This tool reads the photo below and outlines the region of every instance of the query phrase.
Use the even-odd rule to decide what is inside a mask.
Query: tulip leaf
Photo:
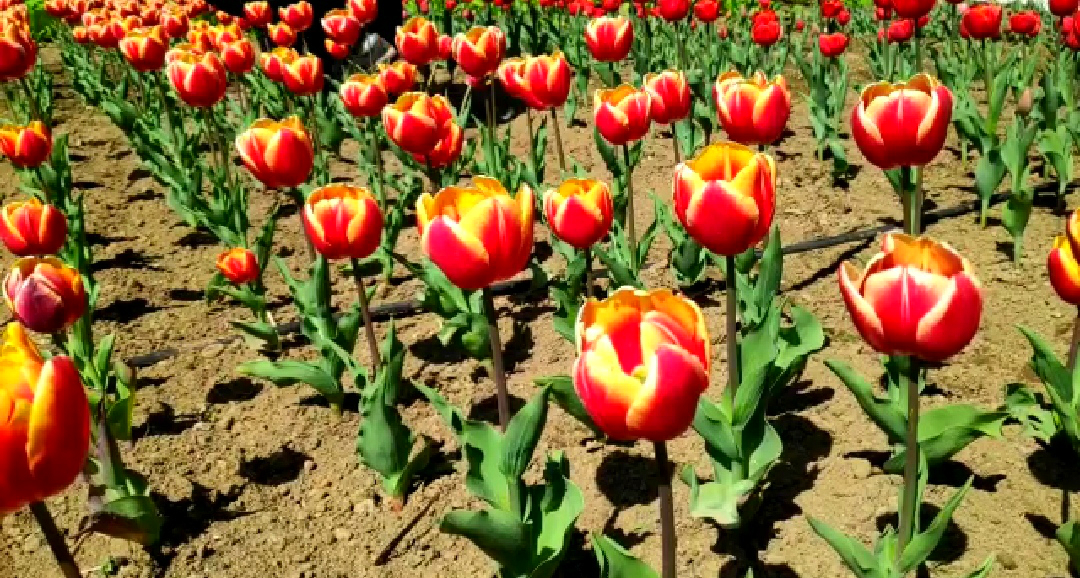
[[[890,441],[902,440],[906,431],[906,415],[897,401],[877,396],[872,385],[859,375],[849,366],[841,361],[829,360],[824,363],[844,384],[852,393],[863,410],[886,434]]]
[[[931,409],[921,416],[919,422],[919,443],[921,452],[925,455],[927,463],[932,466],[947,460],[979,437],[1000,438],[1002,425],[1009,415],[1007,411],[985,411],[971,405],[963,404],[954,404]],[[885,463],[884,470],[891,472],[898,472],[902,470],[906,449],[901,449]]]
[[[546,422],[548,403],[548,389],[544,388],[536,395],[511,418],[503,437],[503,454],[500,469],[509,480],[522,477],[528,468]]]
[[[537,378],[533,381],[539,386],[546,388],[553,401],[566,412],[588,428],[599,438],[606,437],[589,415],[576,391],[572,378],[568,375],[557,375]]]
[[[759,262],[758,275],[755,285],[755,294],[758,311],[764,311],[771,307],[780,287],[783,271],[782,241],[781,241],[778,223],[774,223],[770,230],[764,252]]]
[[[278,361],[258,360],[239,365],[236,370],[243,375],[266,380],[280,387],[290,386],[299,383],[305,383],[313,388],[326,398],[332,405],[340,406],[344,398],[344,393],[338,380],[316,365],[306,362],[287,360]]]
[[[1057,421],[1053,413],[1043,408],[1041,395],[1036,394],[1024,385],[1015,383],[1007,385],[1005,401],[1003,407],[1009,414],[1010,418],[1017,420],[1022,425],[1024,434],[1035,438],[1045,443],[1049,443],[1059,432]]]
[[[1080,523],[1076,520],[1070,520],[1059,527],[1056,532],[1056,538],[1066,551],[1069,557],[1071,565],[1075,568],[1080,569]]]
[[[859,578],[887,578],[890,576],[882,571],[879,558],[872,553],[857,540],[845,535],[827,524],[814,518],[809,518],[809,522],[813,530],[833,548],[848,568]]]
[[[462,510],[456,510],[449,513],[444,517],[440,525],[440,530],[449,534],[462,536],[470,540],[486,554],[501,565],[509,565],[529,549],[529,536],[531,529],[528,524],[524,523],[511,513],[496,509],[477,512]]]
[[[530,487],[531,500],[534,507],[529,510],[534,520],[539,519],[533,526],[539,530],[534,532],[533,557],[529,578],[550,578],[555,572],[565,553],[569,538],[577,519],[584,509],[584,497],[579,488],[569,479],[569,462],[561,452],[556,452],[548,457],[544,473],[545,485]]]
[[[792,322],[792,327],[784,327],[779,330],[781,341],[779,354],[775,362],[778,367],[787,368],[794,362],[822,349],[825,345],[825,335],[820,323],[816,317],[808,310],[793,304],[789,312]]]
[[[955,511],[971,487],[973,478],[969,478],[963,487],[955,493],[942,507],[925,531],[916,532],[901,554],[899,565],[902,575],[906,575],[924,562],[938,545]],[[921,488],[918,496],[922,496]]]
[[[659,574],[609,537],[601,534],[593,534],[590,539],[599,565],[601,578],[659,578]]]

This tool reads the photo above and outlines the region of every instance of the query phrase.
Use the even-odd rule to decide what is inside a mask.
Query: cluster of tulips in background
[[[778,297],[783,260],[776,214],[777,164],[769,149],[783,137],[796,99],[785,76],[790,55],[804,82],[818,160],[831,162],[835,180],[850,178],[842,134],[849,131],[864,159],[885,172],[901,200],[904,231],[887,234],[866,267],[840,266],[839,292],[865,342],[884,356],[884,393],[838,360],[828,363],[893,445],[886,471],[904,474],[898,528],[885,530],[873,550],[814,519],[813,526],[860,578],[907,577],[924,564],[968,487],[962,488],[928,524],[917,515],[929,471],[980,436],[996,436],[1010,415],[1045,442],[1061,433],[1080,448],[1076,347],[1063,365],[1038,336],[1028,333],[1051,406],[1023,387],[1011,387],[1006,408],[989,410],[956,403],[921,414],[919,399],[929,369],[963,350],[978,330],[984,297],[969,263],[946,244],[922,236],[923,176],[954,126],[966,163],[970,151],[983,221],[997,202],[1017,260],[1035,197],[1032,170],[1054,180],[1062,207],[1080,127],[1074,81],[1080,47],[1076,0],[1051,0],[1050,15],[1026,9],[1008,16],[995,4],[935,6],[935,0],[875,0],[872,8],[828,0],[801,10],[774,10],[767,1],[733,9],[714,0],[438,2],[421,1],[395,36],[396,63],[359,55],[366,26],[378,17],[376,0],[355,0],[316,19],[304,0],[274,12],[266,2],[247,3],[241,17],[219,12],[202,0],[46,0],[42,9],[0,0],[0,80],[11,125],[0,126],[0,151],[17,168],[29,198],[3,206],[0,239],[18,257],[2,285],[12,316],[0,353],[0,514],[31,507],[68,578],[80,574],[42,500],[83,477],[90,487],[88,530],[153,544],[163,523],[149,498],[148,483],[124,465],[117,441],[130,439],[136,375],[112,356],[114,337],[95,338],[91,328],[98,292],[82,197],[73,187],[65,137],[52,135],[52,78],[38,63],[37,35],[57,44],[74,89],[121,128],[184,222],[213,234],[223,246],[207,296],[232,298],[252,312],[234,325],[263,355],[238,371],[280,385],[307,384],[340,413],[346,390],[360,392],[359,459],[380,475],[390,503],[399,507],[434,449],[408,429],[398,410],[405,352],[392,327],[379,344],[368,304],[398,266],[424,282],[423,306],[443,318],[440,341],[491,362],[499,413],[497,427],[468,418],[433,389],[417,385],[463,446],[470,489],[487,507],[447,513],[440,528],[476,542],[505,577],[552,576],[585,503],[560,452],[544,457],[542,482],[524,483],[552,400],[605,439],[653,441],[659,474],[664,578],[676,576],[676,539],[666,442],[692,429],[703,439],[714,468],[706,479],[687,466],[678,475],[691,489],[691,513],[733,530],[744,524],[783,445],[765,410],[825,344],[823,330],[811,313]],[[540,378],[537,396],[511,415],[493,297],[496,286],[527,271],[557,306],[556,329],[576,346],[577,360],[567,374]],[[726,285],[726,387],[717,401],[702,397],[717,370],[699,305],[671,289],[645,287],[639,276],[659,232],[672,239],[671,274],[680,285],[696,284],[715,264]],[[668,127],[676,157],[669,200],[653,197],[654,212],[635,205],[634,174],[647,139],[668,138],[653,124]],[[317,354],[311,361],[277,359],[282,344],[262,280],[272,264],[287,282],[303,333]],[[1048,259],[1051,281],[1063,299],[1080,307],[1080,217],[1073,217]],[[273,253],[279,203],[299,206],[311,266],[300,279]],[[608,174],[589,174],[567,154],[560,129],[586,115]],[[658,575],[606,536],[591,541],[605,577]],[[843,54],[861,40],[874,77],[845,119],[848,66]],[[567,267],[551,276],[533,258],[534,228],[541,215]],[[358,185],[331,183],[329,163],[348,137],[359,143]],[[336,310],[329,305],[335,272],[356,280],[356,304]],[[424,254],[402,255],[394,248],[410,213],[415,215]],[[511,125],[499,122],[508,108],[526,116],[528,151],[511,150]],[[1080,562],[1080,531],[1066,520],[1058,539]],[[304,31],[322,25],[328,62],[310,52]],[[266,215],[248,211],[249,194],[273,195],[277,202]],[[547,178],[548,129],[556,140],[558,177]],[[998,128],[1007,101],[1016,105],[1004,131]],[[30,336],[51,336],[53,348],[41,349]],[[354,354],[362,327],[367,351]],[[991,559],[969,575],[988,576]]]

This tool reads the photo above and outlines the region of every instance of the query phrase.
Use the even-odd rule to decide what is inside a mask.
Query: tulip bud
[[[876,83],[864,88],[859,102],[852,112],[851,133],[857,145],[868,161],[884,170],[905,166],[922,166],[928,164],[944,146],[952,111],[952,95],[949,89],[927,74],[918,74],[904,84]]]
[[[550,229],[559,239],[578,249],[586,249],[600,241],[608,234],[613,220],[613,199],[609,188],[605,183],[590,179],[568,179],[557,188],[548,190],[543,199],[544,214]]]
[[[323,64],[321,59],[311,54],[306,54],[288,61],[282,61],[282,81],[291,93],[298,95],[313,95],[322,91],[324,83]]]
[[[710,345],[703,314],[695,303],[666,289],[647,291],[623,287],[601,302],[590,298],[579,310],[576,325],[577,358],[573,370],[573,380],[577,394],[594,423],[610,438],[624,441],[643,439],[658,442],[670,440],[684,433],[692,424],[700,397],[709,386]]]
[[[1003,11],[1001,6],[996,4],[980,4],[970,8],[962,17],[962,23],[970,38],[979,39],[999,38],[1001,28]]]
[[[665,20],[672,22],[680,21],[685,19],[689,13],[690,9],[690,0],[657,0],[656,7],[658,15]]]
[[[608,90],[601,89],[594,92],[594,124],[603,138],[610,143],[617,146],[643,138],[648,132],[651,118],[650,114],[651,98],[646,91],[636,89],[629,85],[624,84],[616,88]]]
[[[216,53],[210,52],[200,55],[189,52],[179,52],[171,59],[167,68],[167,74],[174,89],[182,100],[190,106],[205,108],[213,106],[224,97],[228,82],[227,70]]]
[[[487,27],[474,27],[465,33],[459,34],[455,37],[452,48],[454,59],[466,74],[477,77],[483,77],[495,72],[505,55],[506,49],[506,38],[501,29],[495,26]]]
[[[388,95],[396,95],[411,91],[415,83],[416,67],[410,63],[405,61],[398,61],[391,64],[379,64],[379,81],[385,89]]]
[[[63,264],[60,260],[53,257],[36,258],[28,257],[16,261],[4,284],[3,292],[5,300],[16,318],[33,331],[51,334],[58,333],[68,328],[83,315],[87,307],[87,298],[82,278],[76,270]]]
[[[627,57],[633,44],[634,30],[631,22],[628,18],[603,16],[594,19],[587,23],[585,30],[585,41],[588,49],[596,60],[602,62],[617,62]]]
[[[278,47],[292,47],[296,41],[297,37],[296,31],[292,27],[285,22],[267,25],[268,38]]]
[[[253,282],[260,277],[260,269],[255,255],[251,250],[241,247],[237,247],[223,251],[217,256],[216,267],[221,274],[233,284],[238,286]]]
[[[298,187],[306,181],[313,167],[314,157],[313,145],[299,118],[294,116],[280,122],[267,119],[259,119],[236,138],[236,147],[239,155],[252,175],[267,187],[273,189],[281,189]]]
[[[892,7],[899,17],[905,19],[917,19],[929,14],[937,0],[892,0]]]
[[[388,96],[377,75],[355,74],[342,83],[340,89],[340,96],[347,111],[353,116],[366,118],[379,116],[383,108],[388,103]]]
[[[120,40],[118,46],[119,50],[127,62],[136,70],[140,72],[150,72],[158,70],[163,66],[168,45],[168,40],[160,27],[133,31]]]
[[[527,93],[528,97],[518,96],[533,108],[544,109],[556,108],[562,106],[567,100],[571,86],[572,74],[569,64],[564,55],[557,51],[551,55],[545,55],[530,57],[524,60],[520,69],[521,87],[522,92]],[[538,103],[542,106],[532,106]]]
[[[233,74],[241,75],[250,72],[254,65],[256,56],[253,44],[246,37],[233,42],[225,44],[220,48],[221,59],[226,69]]]
[[[1016,106],[1016,114],[1022,117],[1027,117],[1031,112],[1033,105],[1033,94],[1032,89],[1029,87],[1023,90]]]
[[[57,253],[66,241],[68,228],[66,216],[52,205],[44,205],[34,197],[27,201],[9,203],[0,210],[0,238],[9,251],[18,256],[49,255]]]
[[[453,122],[453,116],[444,98],[440,96],[432,97],[426,94],[417,92],[401,94],[395,103],[387,105],[382,112],[382,119],[389,138],[398,146],[410,154],[427,156],[445,135],[449,124]]]
[[[375,20],[378,14],[378,4],[377,0],[348,0],[348,8],[351,13],[363,26]]]
[[[376,201],[367,189],[341,185],[330,185],[313,191],[305,202],[302,215],[305,233],[316,251],[328,260],[351,259],[362,259],[371,255],[380,246],[383,221],[383,217]]]
[[[327,12],[321,21],[323,30],[327,37],[337,43],[352,45],[356,43],[359,39],[361,31],[361,23],[351,13],[344,9],[337,9]]]
[[[737,72],[731,71],[721,75],[714,85],[713,94],[720,123],[731,140],[744,144],[771,144],[777,141],[782,135],[791,111],[790,93],[784,76],[777,76],[770,82],[763,72],[758,71],[750,78],[744,78]]]
[[[402,26],[398,27],[395,37],[395,45],[402,58],[413,65],[420,66],[428,64],[438,57],[438,34],[434,25],[424,17],[413,17]]]
[[[1080,307],[1080,267],[1068,238],[1064,235],[1058,235],[1055,239],[1053,247],[1048,256],[1047,268],[1051,284],[1058,296],[1067,303]]]
[[[22,168],[34,168],[39,166],[50,157],[52,149],[51,131],[40,121],[31,121],[27,126],[0,125],[0,151],[16,166]]]
[[[751,37],[754,43],[766,47],[771,46],[777,42],[782,34],[782,28],[775,12],[769,10],[757,14],[752,22],[751,29]]]
[[[264,1],[254,1],[246,3],[243,7],[244,17],[252,27],[264,28],[272,22],[273,15],[268,2]]]
[[[305,31],[312,25],[314,16],[312,5],[305,0],[301,0],[285,7],[279,8],[279,18],[297,32],[301,32]]]
[[[684,119],[689,115],[692,105],[692,97],[689,85],[684,74],[680,71],[674,70],[668,70],[658,74],[652,73],[645,75],[643,87],[650,97],[650,115],[653,122],[664,125]]]
[[[716,21],[719,16],[720,3],[716,0],[697,0],[694,4],[694,16],[700,21],[707,24]]]

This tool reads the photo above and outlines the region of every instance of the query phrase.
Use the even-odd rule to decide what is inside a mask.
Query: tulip
[[[624,17],[613,17],[603,16],[589,21],[585,28],[585,41],[588,49],[596,60],[602,62],[617,62],[626,58],[631,49],[634,37],[634,31],[631,21]]]
[[[1048,0],[1047,7],[1052,14],[1058,17],[1063,17],[1071,15],[1075,13],[1080,5],[1079,0]]]
[[[902,19],[892,21],[889,26],[887,32],[887,38],[890,43],[902,43],[912,39],[914,32],[914,22],[910,19]],[[961,23],[961,29],[963,29],[963,23]]]
[[[684,433],[692,423],[700,397],[709,386],[710,344],[702,312],[693,301],[676,295],[669,289],[646,291],[623,287],[601,302],[590,298],[579,311],[575,327],[577,356],[573,370],[573,379],[576,391],[593,422],[611,439],[625,441],[644,439],[657,442],[667,441]]]
[[[837,17],[844,7],[843,0],[822,0],[820,4],[820,9],[822,17],[826,19],[832,19]]]
[[[994,4],[981,4],[971,7],[962,17],[962,23],[970,38],[979,40],[999,37],[1002,20],[1002,6]]]
[[[402,58],[413,65],[420,66],[425,65],[435,60],[438,54],[438,34],[434,24],[422,17],[412,17],[403,26],[398,27],[395,37],[395,45]]]
[[[704,23],[711,23],[717,20],[719,16],[720,5],[717,0],[697,0],[694,5],[694,14],[697,19]]]
[[[903,84],[877,83],[864,87],[859,103],[852,112],[851,131],[857,145],[869,162],[885,170],[903,166],[921,166],[929,163],[943,147],[952,113],[952,95],[949,89],[927,74],[918,74]]]
[[[280,122],[264,118],[256,121],[245,131],[236,137],[236,148],[247,169],[268,188],[277,189],[298,187],[306,181],[312,169],[314,158],[313,144],[299,119],[294,116]]]
[[[755,18],[751,27],[751,35],[753,42],[761,46],[767,47],[776,43],[779,39],[782,33],[782,28],[774,13],[770,12],[767,13],[774,15],[770,18]]]
[[[821,34],[818,39],[818,47],[822,55],[828,58],[833,58],[843,54],[848,44],[848,38],[842,31],[830,34]]]
[[[90,441],[90,410],[88,400],[76,366],[67,355],[56,355],[45,361],[20,324],[10,323],[4,333],[3,343],[0,347],[0,373],[4,376],[0,383],[0,472],[0,517],[61,492],[73,483],[86,464]]]
[[[44,4],[45,11],[54,18],[61,19],[66,19],[70,14],[67,0],[47,0]]]
[[[85,45],[90,42],[88,29],[83,26],[76,26],[71,29],[73,41],[78,44]]]
[[[189,19],[185,13],[177,11],[166,11],[161,16],[160,23],[167,37],[171,39],[178,39],[186,36],[189,29]]]
[[[529,108],[541,110],[547,107],[545,102],[533,91],[525,77],[525,70],[526,60],[520,57],[511,57],[502,62],[496,72],[496,76],[506,92],[513,97],[523,101]]]
[[[216,50],[220,51],[223,45],[231,43],[241,39],[245,38],[245,33],[236,23],[231,25],[214,27],[210,29],[211,39]]]
[[[256,56],[254,47],[251,41],[246,38],[242,38],[233,42],[225,44],[220,48],[221,59],[226,69],[231,73],[240,75],[245,74],[251,71],[254,65]]]
[[[776,165],[772,157],[763,153],[756,153],[748,147],[737,143],[723,143],[709,146],[696,158],[680,164],[675,168],[673,201],[676,214],[680,221],[696,242],[718,255],[735,256],[756,245],[769,231],[775,210]]]
[[[657,14],[666,21],[673,22],[684,20],[690,12],[690,0],[658,0],[656,4]]]
[[[452,113],[449,112],[449,105],[442,96],[432,97],[426,94],[417,92],[410,92],[400,95],[396,102],[385,107],[382,112],[382,119],[389,138],[402,149],[411,154],[418,155],[425,155],[431,152],[448,130],[448,124],[453,122]]]
[[[219,56],[213,52],[197,55],[191,52],[179,52],[167,65],[167,74],[174,89],[182,100],[190,106],[199,107],[211,107],[224,97],[228,81],[227,71]]]
[[[643,87],[650,97],[650,114],[652,121],[665,125],[684,119],[689,115],[692,105],[692,98],[691,91],[685,76],[681,71],[673,70],[667,70],[658,74],[652,73],[645,75]]]
[[[451,121],[444,124],[445,128],[442,132],[442,135],[431,150],[425,154],[413,154],[414,158],[421,164],[436,169],[447,167],[459,158],[462,152],[464,139],[464,133],[460,126]]]
[[[331,185],[314,190],[305,202],[302,215],[305,233],[316,251],[328,260],[361,259],[368,257],[379,247],[381,240],[383,217],[375,200],[367,189],[342,185]]]
[[[0,239],[12,254],[22,257],[36,255],[49,255],[57,253],[65,243],[68,229],[66,216],[54,206],[42,203],[34,197],[27,201],[9,203],[0,210]]]
[[[323,65],[322,60],[316,56],[309,54],[305,54],[294,59],[282,62],[282,81],[291,93],[298,95],[312,95],[321,92],[324,84]]]
[[[284,67],[290,62],[298,58],[298,54],[292,48],[277,47],[269,52],[263,52],[259,54],[259,62],[260,68],[273,82],[283,82]]]
[[[4,283],[3,294],[8,306],[16,318],[33,331],[51,334],[58,333],[68,328],[86,312],[88,298],[79,272],[53,257],[25,257],[17,260]]]
[[[909,355],[925,361],[941,362],[962,350],[973,338],[978,328],[982,307],[982,291],[969,262],[948,245],[925,238],[916,238],[890,232],[883,240],[882,251],[873,257],[861,274],[849,263],[844,263],[839,270],[840,289],[846,305],[859,332],[865,341],[878,352],[888,355]]]
[[[267,25],[268,36],[275,46],[282,47],[291,47],[296,41],[297,37],[297,33],[291,26],[284,22],[280,23]]]
[[[1077,261],[1069,239],[1064,235],[1058,235],[1055,239],[1053,247],[1048,256],[1047,267],[1051,284],[1058,296],[1067,303],[1080,307],[1080,265]]]
[[[379,116],[383,108],[388,102],[387,92],[376,75],[355,74],[342,83],[340,89],[340,96],[347,111],[353,116],[366,118]]]
[[[338,43],[328,38],[324,39],[324,48],[328,56],[336,60],[345,60],[351,53],[352,49],[352,45]]]
[[[254,281],[259,278],[260,270],[256,256],[251,250],[239,246],[222,252],[217,256],[216,267],[223,276],[235,285],[243,285]]]
[[[410,91],[415,84],[416,68],[413,64],[405,61],[398,61],[391,64],[379,64],[379,81],[386,90],[388,95],[395,95]]]
[[[314,15],[312,5],[305,0],[301,0],[285,7],[279,8],[279,18],[297,32],[302,32],[307,30],[313,23]]]
[[[458,34],[453,41],[452,50],[454,59],[466,74],[476,77],[483,77],[495,72],[505,55],[506,49],[506,36],[498,26],[481,27],[477,26],[464,33]]]
[[[934,6],[936,0],[892,0],[892,8],[900,18],[909,19],[917,19],[922,17],[928,15]]]
[[[361,23],[348,11],[344,9],[336,9],[330,11],[322,18],[321,22],[323,30],[327,37],[337,43],[351,45],[356,43],[359,39],[361,31]]]
[[[37,55],[37,46],[27,30],[14,24],[5,24],[0,20],[0,82],[19,79],[26,75],[35,66]]]
[[[374,21],[378,14],[378,0],[348,0],[348,8],[351,14],[363,25],[367,24]]]
[[[516,197],[510,197],[498,180],[488,177],[478,176],[473,178],[475,188],[446,187],[433,196],[425,192],[417,202],[417,216],[424,254],[445,274],[449,281],[459,288],[469,290],[485,288],[496,282],[512,277],[522,270],[530,258],[533,242],[533,191],[523,184]]]
[[[543,206],[545,217],[552,232],[561,240],[580,250],[585,250],[602,240],[609,232],[613,219],[613,198],[609,187],[605,183],[590,179],[570,179],[565,181],[556,189],[547,190],[543,198]]]
[[[758,71],[750,78],[744,78],[737,72],[731,71],[721,75],[714,85],[713,94],[720,122],[730,139],[745,144],[771,144],[780,138],[790,114],[791,106],[790,93],[785,79],[778,75],[770,82],[763,72]]]
[[[454,45],[455,41],[454,38],[447,35],[439,35],[437,42],[438,48],[437,52],[438,54],[437,59],[443,61],[449,61],[453,56]]]
[[[243,8],[244,16],[248,23],[253,27],[264,28],[272,22],[273,16],[269,3],[265,1],[255,1],[244,4]]]
[[[851,14],[849,10],[845,8],[840,13],[836,18],[837,22],[840,26],[847,26],[850,22],[851,18]]]
[[[533,108],[541,109],[556,108],[562,106],[567,100],[571,86],[572,74],[569,64],[562,52],[557,51],[550,55],[543,55],[531,57],[525,60],[520,71],[520,75],[524,83],[524,90],[533,98],[525,99],[527,103],[531,101],[542,105]]]
[[[32,121],[25,126],[5,125],[0,126],[0,151],[16,166],[22,168],[34,168],[39,166],[50,156],[52,149],[51,131],[40,121]]]
[[[1038,12],[1031,10],[1024,10],[1016,13],[1010,16],[1009,23],[1010,31],[1015,34],[1032,37],[1038,36],[1041,26],[1041,18]]]
[[[594,124],[603,138],[613,145],[623,145],[642,138],[647,134],[650,123],[651,98],[646,91],[637,89],[629,85],[624,84],[614,89],[599,89],[594,94]]]
[[[161,27],[132,31],[119,41],[118,47],[120,52],[128,63],[139,72],[149,72],[158,70],[163,66],[168,45],[168,41]]]

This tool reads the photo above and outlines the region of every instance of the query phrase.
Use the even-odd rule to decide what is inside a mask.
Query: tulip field
[[[276,2],[220,0],[0,0],[0,231],[4,325],[0,338],[0,572],[13,577],[263,578],[412,577],[586,578],[1055,577],[1080,574],[1080,366],[1080,205],[1075,195],[1080,129],[1080,8],[1076,0],[1050,0],[1046,7],[937,0],[826,0],[795,4],[769,0],[360,0]]]

